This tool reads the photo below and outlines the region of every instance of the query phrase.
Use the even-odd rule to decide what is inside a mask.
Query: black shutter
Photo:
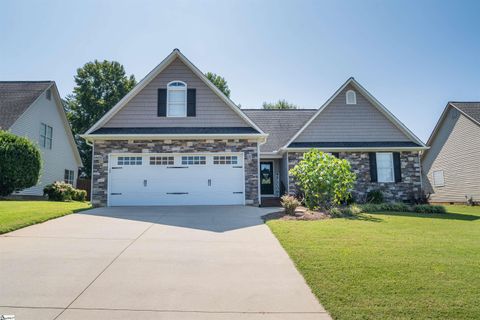
[[[158,93],[157,110],[157,116],[160,117],[166,117],[167,109],[166,111],[167,101],[167,89],[158,89]]]
[[[369,153],[370,170],[371,182],[376,182],[378,181],[377,174],[377,166],[376,157],[376,153],[372,152]]]
[[[333,152],[330,154],[337,158],[339,158],[339,152]]]
[[[187,89],[187,116],[190,117],[195,117],[196,115],[196,89]]]
[[[400,182],[402,181],[401,172],[401,166],[400,153],[398,152],[394,152],[393,155],[394,172],[395,176],[395,182]]]

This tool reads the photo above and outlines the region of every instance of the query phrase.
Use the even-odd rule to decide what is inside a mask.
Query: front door
[[[271,195],[274,193],[273,170],[273,162],[261,162],[260,164],[260,168],[261,190],[261,194],[264,195]]]

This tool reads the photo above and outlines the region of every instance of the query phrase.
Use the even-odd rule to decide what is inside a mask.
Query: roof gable
[[[53,81],[0,81],[0,129],[6,130],[10,128],[15,122],[33,103],[40,95],[52,85]]]
[[[397,142],[408,141],[412,142],[418,147],[426,148],[424,143],[419,139],[365,89],[353,78],[349,78],[334,94],[331,98],[327,100],[317,112],[282,148],[288,148],[292,143],[305,142],[373,142],[377,141],[392,142],[399,141]],[[357,98],[357,104],[347,105],[345,99],[345,93],[349,90],[355,90]]]
[[[177,48],[143,79],[122,99],[106,114],[86,132],[86,136],[103,127],[119,127],[130,126],[153,127],[157,126],[176,127],[192,126],[199,127],[208,127],[213,126],[224,127],[226,119],[232,119],[231,127],[251,127],[263,134],[260,128],[243,113],[237,106],[206,78],[204,74],[189,61],[179,50]],[[161,119],[156,117],[156,92],[159,87],[165,87],[167,78],[162,76],[164,72],[171,75],[173,72],[177,78],[169,78],[168,82],[186,77],[193,81],[197,90],[197,116],[190,118],[169,118]],[[223,117],[224,121],[212,122],[217,113],[219,117]],[[202,100],[209,109],[202,113]],[[149,108],[155,108],[155,117],[149,116],[148,112],[153,112]],[[138,111],[147,113],[135,118]],[[147,103],[143,98],[150,99]],[[120,121],[122,117],[127,121]],[[114,118],[118,115],[118,119]]]

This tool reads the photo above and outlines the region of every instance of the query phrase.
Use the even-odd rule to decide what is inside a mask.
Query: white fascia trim
[[[249,135],[227,134],[155,134],[151,135],[145,134],[128,134],[118,135],[96,134],[85,134],[80,136],[87,140],[118,140],[141,139],[157,140],[174,139],[223,139],[221,138],[230,139],[253,139],[262,141],[266,141],[268,134],[253,134]]]
[[[462,114],[478,125],[480,125],[480,121],[479,123],[476,119],[473,118],[469,115],[459,108],[453,103],[450,102],[449,104],[459,111]]]
[[[210,89],[216,93],[218,97],[224,101],[235,112],[245,121],[251,126],[261,133],[264,133],[255,123],[246,116],[236,104],[222,93],[215,85],[210,82],[202,72],[181,53],[178,49],[174,49],[166,58],[149,73],[126,95],[84,134],[87,135],[104,125],[109,120],[122,108],[157,76],[177,58],[178,58],[190,68]]]
[[[326,152],[332,152],[343,151],[347,152],[358,151],[379,151],[377,152],[386,151],[420,151],[429,149],[429,147],[423,147],[371,147],[365,148],[367,147],[349,148],[287,148],[283,150],[290,152],[307,152],[311,150],[311,149],[315,149],[320,150]]]
[[[455,109],[457,110],[463,115],[472,121],[476,124],[480,126],[480,123],[474,119],[457,107],[454,103],[450,102],[448,102],[442,113],[433,130],[430,136],[427,141],[427,146],[431,146],[433,141],[437,134],[447,114],[450,109],[450,107]],[[422,157],[426,154],[425,153],[421,155],[423,156]]]
[[[278,152],[260,152],[260,158],[265,159],[275,159],[282,158],[282,155],[277,153]]]
[[[364,88],[351,76],[320,108],[290,140],[279,150],[281,150],[286,148],[305,130],[332,101],[344,90],[347,85],[352,84],[371,102],[374,107],[375,107],[383,114],[398,128],[406,135],[421,146],[426,147],[426,145],[417,137],[384,106]]]

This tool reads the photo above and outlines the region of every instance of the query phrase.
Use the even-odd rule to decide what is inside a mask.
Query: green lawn
[[[0,234],[8,232],[27,226],[42,222],[72,213],[90,208],[90,204],[87,202],[61,202],[39,201],[0,201]]]
[[[396,213],[368,214],[358,219],[334,219],[319,221],[289,221],[271,220],[268,224],[296,265],[319,300],[335,319],[480,319],[480,207],[448,206],[449,214],[418,214]]]

